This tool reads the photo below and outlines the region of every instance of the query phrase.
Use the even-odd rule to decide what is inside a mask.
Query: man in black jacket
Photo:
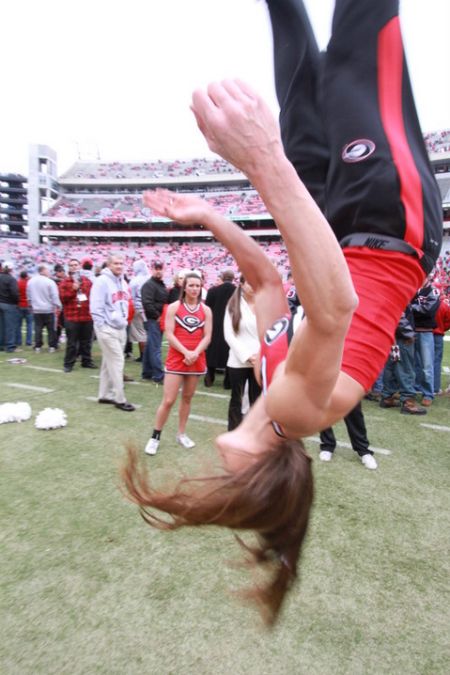
[[[228,302],[236,287],[233,282],[235,276],[233,270],[228,269],[221,272],[219,276],[222,283],[209,289],[206,297],[205,304],[211,308],[213,319],[212,338],[209,346],[206,351],[207,371],[204,382],[207,387],[211,386],[214,382],[216,369],[226,369],[226,364],[228,359],[229,347],[225,340],[223,326],[225,310]]]
[[[164,378],[164,373],[162,368],[161,353],[162,331],[160,325],[160,320],[163,310],[164,304],[168,303],[168,291],[163,280],[163,273],[164,267],[163,263],[159,261],[155,261],[152,266],[151,271],[151,276],[143,285],[141,289],[141,296],[143,308],[147,321],[147,341],[142,362],[142,378],[159,383],[163,382]]]
[[[16,351],[16,333],[19,319],[18,308],[19,296],[17,280],[12,276],[13,264],[9,262],[4,262],[0,274],[0,349],[10,353]]]

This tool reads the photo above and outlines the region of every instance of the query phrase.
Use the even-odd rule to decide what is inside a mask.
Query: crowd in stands
[[[424,138],[427,150],[430,153],[441,153],[450,152],[450,129],[445,129],[443,130],[437,131],[424,134]]]
[[[149,264],[155,259],[162,260],[165,264],[165,273],[168,283],[178,269],[190,268],[203,269],[208,284],[214,283],[220,270],[226,267],[235,268],[234,260],[226,250],[215,242],[190,243],[168,242],[138,245],[132,242],[111,243],[107,242],[98,243],[85,241],[81,243],[69,242],[57,242],[35,245],[23,240],[0,239],[0,260],[12,260],[17,270],[25,269],[33,273],[41,262],[53,266],[59,263],[65,263],[71,256],[82,260],[88,258],[93,262],[94,268],[102,265],[112,251],[122,254],[125,260],[125,272],[131,274],[133,262],[142,258]],[[261,243],[268,256],[274,260],[282,275],[286,276],[289,265],[286,251],[284,245],[281,241]]]
[[[118,162],[76,162],[60,179],[99,179],[103,178],[114,179],[154,179],[170,177],[208,176],[218,174],[235,174],[239,172],[236,168],[221,158],[211,159],[196,158],[187,160],[164,161],[160,160],[155,161],[134,163]]]
[[[143,206],[141,194],[127,194],[108,196],[95,195],[91,197],[70,196],[66,195],[58,199],[56,203],[47,211],[46,217],[53,218],[83,220],[84,219],[97,219],[102,222],[124,222],[130,220],[142,219],[149,222],[153,215],[149,208]],[[214,206],[222,215],[235,217],[252,215],[267,216],[267,209],[255,190],[246,190],[242,191],[202,192],[198,194]]]

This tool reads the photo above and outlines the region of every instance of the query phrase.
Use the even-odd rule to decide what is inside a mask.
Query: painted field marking
[[[215,418],[204,416],[192,414],[190,415],[189,416],[189,420],[193,420],[201,422],[207,422],[213,424],[219,424],[225,426],[228,424],[227,420]]]
[[[39,366],[29,365],[25,365],[22,367],[39,371],[50,372],[56,373],[63,374],[63,370],[61,369],[57,369]]]
[[[228,395],[215,393],[209,392],[197,391],[196,390],[195,395],[207,396],[208,397],[223,399],[227,399],[227,401],[230,397]]]
[[[227,421],[223,419],[214,418],[210,417],[191,414],[188,418],[196,421],[205,422],[227,426]],[[376,453],[384,455],[391,455],[392,451],[388,449],[380,448],[376,448],[370,445],[370,450]],[[337,446],[340,447],[352,449],[351,444],[344,442],[337,441]],[[320,438],[315,436],[305,438],[305,440],[312,441],[320,444]]]
[[[420,423],[420,426],[431,429],[435,430],[440,431],[450,432],[450,427],[445,426],[441,425],[430,424],[424,423]]]
[[[44,393],[51,393],[55,390],[47,388],[29,385],[22,384],[18,383],[5,383],[7,387],[8,386],[14,388],[29,390],[36,391]]]
[[[370,445],[369,449],[375,453],[383,455],[391,455],[392,451],[388,449],[381,448],[377,448]],[[352,449],[351,444],[346,442],[337,441],[337,446],[344,448]],[[312,437],[308,437],[304,440],[309,440],[316,443],[320,443],[320,437],[314,436]]]

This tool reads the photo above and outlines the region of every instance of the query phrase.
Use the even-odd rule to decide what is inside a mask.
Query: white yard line
[[[420,426],[431,429],[439,431],[450,432],[450,427],[445,426],[441,425],[430,424],[424,423],[420,423]]]
[[[215,393],[209,392],[197,391],[196,390],[195,395],[207,396],[208,397],[223,399],[227,399],[227,400],[231,397],[228,395]]]
[[[11,382],[7,382],[6,385],[7,386],[14,388],[29,390],[36,391],[44,393],[51,393],[55,390],[47,388],[29,385]]]
[[[370,445],[369,447],[372,452],[384,455],[391,455],[392,451],[388,449],[381,448],[377,448]],[[337,441],[337,446],[344,448],[352,449],[351,444],[346,442]],[[316,443],[320,443],[320,437],[313,436],[315,437],[307,437],[307,439]]]
[[[227,426],[227,420],[198,415],[192,414],[190,415],[189,416],[189,420],[193,420],[201,422],[205,422],[213,424],[219,424],[225,426]]]
[[[63,369],[57,369],[45,367],[36,366],[32,365],[23,365],[24,368],[27,368],[39,371],[50,372],[56,373],[63,374]]]

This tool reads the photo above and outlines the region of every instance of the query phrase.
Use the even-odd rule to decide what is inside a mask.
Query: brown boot
[[[423,407],[417,404],[417,402],[412,398],[408,399],[405,399],[402,404],[400,413],[404,414],[415,415],[422,415],[427,414],[427,410]]]
[[[399,407],[400,405],[399,401],[393,396],[389,396],[391,397],[384,398],[381,399],[379,405],[383,408],[390,408]]]

